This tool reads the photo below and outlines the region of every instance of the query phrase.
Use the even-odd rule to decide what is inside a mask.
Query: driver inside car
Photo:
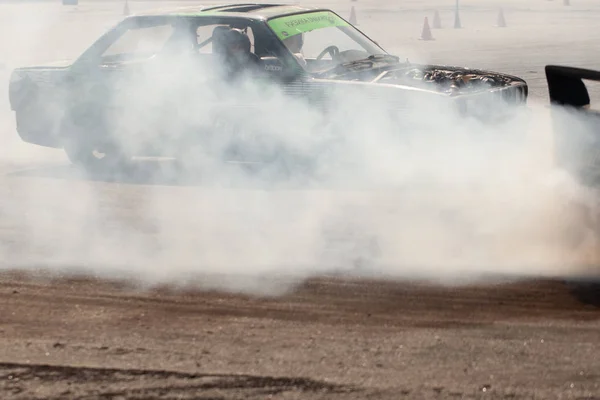
[[[222,33],[220,40],[223,47],[223,55],[225,60],[226,66],[231,73],[236,74],[242,71],[252,70],[259,66],[259,59],[255,54],[251,52],[251,43],[249,38],[242,30],[233,28]]]

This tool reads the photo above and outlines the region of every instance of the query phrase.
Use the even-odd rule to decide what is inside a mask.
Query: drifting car
[[[555,65],[545,65],[545,72],[551,106],[551,117],[553,126],[554,154],[555,165],[570,175],[576,182],[596,193],[600,186],[600,111],[593,108],[589,91],[585,81],[600,81],[600,71],[569,66]],[[574,292],[582,301],[600,306],[600,276],[591,275],[569,279],[567,283],[571,286]],[[582,224],[596,234],[600,236],[600,227],[597,223],[597,217],[598,211],[594,205],[584,204],[576,204],[577,208],[583,212]]]
[[[362,96],[399,100],[386,102],[391,112],[416,98],[444,99],[460,112],[485,118],[497,114],[497,110],[483,107],[489,103],[492,108],[500,101],[516,108],[527,103],[528,85],[522,78],[496,72],[440,65],[416,65],[390,54],[356,27],[329,9],[277,4],[233,4],[212,7],[176,9],[128,16],[105,33],[73,62],[63,65],[23,67],[14,70],[10,78],[9,95],[11,108],[15,113],[18,133],[23,141],[46,147],[63,148],[73,164],[91,168],[119,165],[134,156],[182,156],[190,147],[190,143],[208,129],[205,120],[203,129],[181,121],[182,112],[178,108],[183,103],[197,115],[208,112],[207,101],[226,105],[221,109],[223,119],[231,118],[226,99],[207,96],[207,74],[176,67],[179,59],[220,68],[218,56],[221,35],[226,31],[234,29],[243,31],[250,39],[252,52],[262,80],[277,85],[287,96],[304,99],[317,109],[327,111],[329,94],[341,88],[352,88]],[[126,85],[134,81],[138,83],[142,74],[145,78],[144,98],[128,103]],[[159,113],[168,115],[173,119],[161,124],[151,117]],[[166,74],[177,80],[178,84],[156,85],[156,81],[167,82]],[[125,114],[130,122],[120,125],[114,121]],[[269,109],[255,112],[268,113]],[[295,47],[300,42],[302,49]]]

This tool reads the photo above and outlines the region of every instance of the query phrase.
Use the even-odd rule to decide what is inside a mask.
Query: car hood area
[[[389,64],[379,64],[375,63],[368,63],[352,65],[319,75],[316,79],[324,79],[338,81],[355,81],[373,84],[390,85],[415,88],[450,96],[469,95],[512,88],[523,97],[527,97],[527,85],[524,79],[511,75],[489,71],[452,66],[403,63]]]

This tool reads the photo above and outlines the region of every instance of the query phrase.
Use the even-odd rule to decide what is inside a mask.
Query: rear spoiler
[[[551,104],[566,106],[577,108],[589,107],[591,102],[588,90],[583,80],[600,81],[600,71],[573,67],[550,65],[546,65],[545,70],[550,100]]]

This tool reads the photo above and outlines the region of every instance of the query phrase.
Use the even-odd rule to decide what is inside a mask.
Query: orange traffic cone
[[[125,4],[123,12],[123,15],[127,16],[130,15],[130,11],[128,3],[128,0],[125,0]]]
[[[440,16],[438,10],[435,10],[432,27],[434,29],[442,29]]]
[[[500,8],[497,20],[497,27],[507,27],[505,18],[502,7]]]
[[[432,35],[427,17],[424,18],[424,23],[420,40],[435,40]]]
[[[356,14],[354,6],[352,6],[350,14],[349,21],[352,25],[358,25],[357,21]]]

